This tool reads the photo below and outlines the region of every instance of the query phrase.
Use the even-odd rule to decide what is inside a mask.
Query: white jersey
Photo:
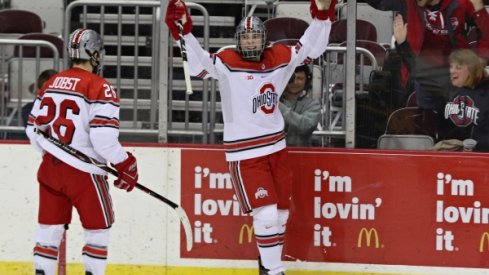
[[[119,131],[119,100],[112,86],[101,77],[79,68],[71,68],[55,75],[46,82],[41,89],[29,117],[26,132],[32,145],[39,150],[48,152],[60,160],[80,170],[88,173],[106,175],[107,173],[94,165],[83,162],[60,149],[44,138],[34,132],[34,127],[38,128],[77,150],[103,163],[110,162],[116,164],[121,162],[127,158],[127,154],[118,141]]]
[[[327,47],[331,25],[331,21],[314,19],[295,47],[278,44],[266,48],[260,62],[245,61],[235,50],[230,49],[211,55],[203,49],[192,33],[184,36],[187,49],[187,54],[191,75],[203,78],[213,77],[219,81],[219,89],[221,96],[224,125],[224,143],[226,151],[226,161],[233,161],[252,158],[267,155],[285,148],[284,121],[279,109],[279,99],[295,69],[302,62],[307,59],[314,59],[323,54]]]

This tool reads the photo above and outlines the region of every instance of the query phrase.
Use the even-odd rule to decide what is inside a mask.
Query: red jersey
[[[60,149],[34,132],[34,126],[85,154],[102,162],[119,163],[128,157],[118,140],[119,132],[119,100],[115,91],[109,82],[97,75],[80,68],[74,67],[52,76],[42,87],[36,99],[27,123],[26,132],[32,144],[36,149],[48,152],[64,162],[80,170],[88,173],[105,175],[106,172],[95,166],[79,160]]]

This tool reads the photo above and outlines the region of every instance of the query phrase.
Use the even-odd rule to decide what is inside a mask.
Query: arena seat
[[[437,136],[437,115],[435,111],[431,110],[423,109],[416,107],[405,107],[394,111],[390,115],[388,119],[385,134],[398,135],[425,135],[430,136],[434,138]]]
[[[374,69],[379,69],[383,67],[385,59],[386,59],[387,51],[382,45],[374,41],[364,40],[356,40],[355,42],[357,48],[362,48],[368,50],[372,54],[375,59],[378,68]],[[374,61],[369,58],[364,58],[364,65],[368,65],[371,66]],[[356,64],[360,64],[362,53],[357,51],[356,58]],[[338,55],[338,63],[343,63],[343,55]],[[347,47],[347,42],[345,41],[341,43],[340,42],[339,46]]]
[[[434,144],[434,140],[431,136],[425,135],[393,135],[385,134],[378,137],[377,149],[389,149],[412,150],[428,150],[432,148]]]
[[[416,91],[413,91],[408,97],[406,104],[406,107],[415,107],[417,106],[416,99]]]
[[[309,25],[307,22],[301,19],[290,17],[276,17],[266,20],[264,24],[267,30],[267,37],[269,41],[278,43],[282,42],[291,45],[295,45],[298,39],[302,36]]]
[[[23,34],[37,32],[42,32],[44,27],[40,16],[33,12],[27,10],[13,9],[7,9],[3,10],[0,10],[0,33],[8,33],[12,34],[14,33]]]
[[[57,36],[51,34],[41,33],[30,33],[28,34],[24,34],[17,39],[32,40],[41,40],[50,42],[55,45],[58,51],[60,59],[64,57],[64,43],[63,39]],[[36,47],[29,47],[23,46],[23,57],[36,57]],[[54,57],[53,52],[49,49],[43,46],[40,51],[40,57]],[[19,47],[15,47],[14,56],[19,58]]]
[[[33,12],[27,10],[15,9],[5,9],[0,11],[0,38],[5,39],[16,39],[24,34],[43,31],[44,24],[39,15]],[[10,45],[6,46],[0,46],[0,52],[4,53],[4,58],[7,60],[13,56],[14,52],[14,47]]]
[[[357,19],[356,24],[356,40],[365,40],[377,42],[377,32],[376,28],[373,24],[368,21],[360,19]],[[337,21],[333,22],[331,29],[329,40],[329,44],[340,44],[347,40],[347,19],[342,19]]]

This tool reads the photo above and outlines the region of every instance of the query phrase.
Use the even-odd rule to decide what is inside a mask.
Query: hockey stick
[[[186,86],[186,92],[188,95],[192,95],[193,93],[191,81],[189,68],[187,54],[185,42],[183,35],[183,26],[181,21],[178,21],[177,26],[178,24],[179,33],[179,37],[180,47],[182,58],[183,68]]]
[[[35,132],[40,135],[53,144],[67,153],[86,163],[92,164],[109,173],[117,177],[118,173],[116,170],[105,164],[100,162],[97,160],[86,155],[70,146],[63,143],[57,139],[51,136],[45,132],[35,128]],[[178,214],[186,235],[187,251],[191,251],[193,244],[193,238],[191,226],[189,219],[185,211],[182,207],[170,200],[166,198],[146,187],[138,183],[137,182],[135,187],[156,198],[173,208]]]

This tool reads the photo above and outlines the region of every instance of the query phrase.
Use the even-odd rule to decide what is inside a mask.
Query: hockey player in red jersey
[[[102,68],[104,52],[103,41],[98,33],[89,29],[77,29],[71,35],[67,44],[69,57],[72,63],[72,67],[53,76],[45,83],[39,92],[28,120],[26,131],[32,145],[43,154],[37,177],[40,185],[38,218],[39,226],[35,237],[34,258],[35,275],[55,275],[59,247],[65,228],[71,221],[72,207],[76,208],[84,229],[85,245],[82,250],[86,275],[104,275],[106,266],[110,228],[114,220],[114,216],[106,172],[95,166],[81,161],[65,152],[36,133],[36,129],[46,132],[55,138],[81,152],[103,163],[111,162],[120,175],[114,182],[115,186],[129,192],[134,188],[138,178],[136,159],[132,154],[124,150],[118,140],[119,132],[119,99],[113,87],[103,78],[98,75]]]
[[[309,58],[314,59],[323,54],[327,46],[331,24],[334,19],[334,10],[335,0],[311,0],[311,8],[312,22],[298,43],[294,47],[278,44],[268,46],[265,27],[262,21],[257,17],[245,17],[238,25],[236,31],[236,49],[227,49],[212,55],[205,51],[197,40],[191,33],[192,21],[184,2],[180,0],[170,0],[165,21],[175,40],[179,40],[178,20],[183,24],[182,31],[191,75],[203,78],[213,77],[219,81],[219,89],[222,101],[224,125],[224,143],[234,189],[243,212],[253,215],[254,232],[261,260],[260,274],[285,274],[285,268],[281,260],[285,229],[288,217],[291,192],[291,171],[288,166],[284,130],[284,121],[278,107],[279,99],[296,67]]]

